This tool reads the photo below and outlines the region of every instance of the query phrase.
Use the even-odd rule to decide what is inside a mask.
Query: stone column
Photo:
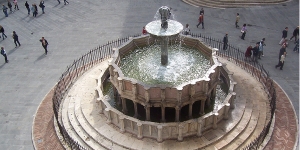
[[[150,106],[148,105],[145,106],[146,114],[146,121],[150,121]]]
[[[110,109],[106,108],[105,110],[107,113],[107,123],[110,124],[111,122],[112,117],[111,119]]]
[[[192,113],[192,109],[193,103],[190,103],[189,106],[189,119],[193,118]]]
[[[120,95],[122,93],[124,89],[123,86],[123,79],[120,77],[117,78],[119,85],[119,89]]]
[[[213,118],[213,129],[216,129],[217,127],[217,121],[218,113],[214,113]]]
[[[134,118],[137,118],[138,117],[137,104],[137,103],[133,101],[134,105],[134,112],[135,110]]]
[[[136,82],[132,82],[132,86],[133,84],[132,89],[132,93],[135,100],[137,97],[137,86]]]
[[[162,122],[165,122],[165,108],[162,104],[161,109],[162,119],[161,117]]]
[[[184,125],[180,124],[178,126],[178,141],[183,141],[183,135],[182,137],[183,132],[182,134],[183,130],[183,126]]]
[[[230,105],[230,108],[233,109],[235,108],[235,103],[234,102],[236,97],[236,93],[234,92],[230,93],[232,94]]]
[[[103,105],[102,107],[102,102],[100,98],[97,98],[97,101],[99,105],[99,113],[102,114],[103,114],[103,107],[102,109]]]
[[[180,114],[180,109],[182,109],[178,106],[175,107],[176,111],[175,121],[178,122],[179,122]]]
[[[143,138],[142,127],[142,123],[138,122],[140,123],[137,123],[138,129],[138,137],[137,135],[138,139],[142,139]]]
[[[158,142],[162,142],[162,126],[160,125],[157,126],[158,131],[158,135],[157,140]]]
[[[201,100],[200,111],[201,116],[202,115],[206,113],[204,111],[205,105],[205,100]]]
[[[120,121],[120,132],[123,133],[125,132],[125,128],[124,117],[122,116],[119,117]]]
[[[229,110],[230,108],[230,104],[228,103],[226,104],[225,105],[225,110],[224,115],[224,119],[228,119]]]
[[[198,124],[197,135],[198,137],[202,136],[202,133],[203,121],[201,118],[198,118]]]
[[[168,38],[164,36],[162,36],[161,39],[161,64],[163,65],[167,65],[168,61]]]
[[[149,93],[148,89],[149,91],[149,88],[145,88],[145,99],[147,103],[148,103],[150,99]]]
[[[127,110],[126,99],[121,97],[122,103],[122,112],[125,114],[127,114]]]

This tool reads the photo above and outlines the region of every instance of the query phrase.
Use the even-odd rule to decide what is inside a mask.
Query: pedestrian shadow
[[[3,63],[0,67],[0,70],[5,64],[7,63]]]
[[[34,62],[34,63],[41,60],[47,56],[44,54],[43,54],[37,58]]]
[[[6,18],[5,16],[1,18],[0,17],[0,21],[1,21]]]
[[[57,5],[53,6],[53,8],[58,6],[59,5],[61,4],[55,4]]]
[[[7,55],[9,55],[16,51],[18,48],[15,48],[13,49],[9,51],[8,51]]]

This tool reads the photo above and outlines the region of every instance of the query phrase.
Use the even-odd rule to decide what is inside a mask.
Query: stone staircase
[[[287,0],[263,0],[265,1],[257,0],[220,0],[181,0],[184,2],[190,5],[198,7],[203,7],[222,8],[232,8],[241,7],[258,6],[264,5],[277,4],[287,2]]]
[[[242,75],[238,75],[242,70],[234,73],[234,77],[241,77],[242,79],[236,78],[237,84],[236,92],[238,93],[235,102],[235,108],[232,109],[228,119],[220,122],[217,129],[205,131],[201,137],[191,136],[193,137],[184,138],[183,142],[179,142],[176,140],[167,140],[160,143],[156,142],[156,140],[148,138],[138,139],[136,136],[129,133],[121,133],[118,127],[115,126],[106,122],[106,117],[102,114],[99,113],[99,106],[96,100],[97,98],[95,88],[97,84],[96,80],[103,69],[108,66],[106,62],[104,62],[99,65],[92,68],[78,79],[77,81],[69,91],[67,96],[64,101],[61,116],[64,125],[71,137],[84,147],[88,149],[139,149],[208,149],[239,149],[250,143],[253,139],[257,137],[264,127],[268,116],[268,112],[266,112],[267,103],[263,100],[255,98],[257,94],[246,92],[241,85],[250,81],[244,79],[252,78],[249,74],[245,77]],[[258,82],[254,78],[250,82]],[[230,65],[227,65],[228,69],[231,70]],[[225,62],[229,64],[232,62]]]

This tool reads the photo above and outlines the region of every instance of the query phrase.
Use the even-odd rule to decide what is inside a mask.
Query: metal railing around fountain
[[[268,96],[269,103],[271,116],[266,125],[262,131],[256,139],[255,139],[249,144],[243,148],[243,150],[258,149],[262,143],[269,132],[274,114],[275,114],[276,104],[276,92],[273,80],[270,77],[268,72],[264,69],[263,65],[258,62],[251,61],[245,61],[245,53],[237,48],[229,44],[227,50],[225,51],[221,50],[223,46],[223,42],[219,39],[216,39],[199,34],[195,34],[191,33],[191,37],[201,38],[207,45],[212,47],[213,48],[218,48],[219,50],[216,54],[221,57],[226,58],[230,61],[234,62],[237,65],[249,73],[259,81],[263,86]]]
[[[63,126],[61,120],[59,120],[59,115],[61,104],[68,91],[73,83],[85,72],[92,67],[108,58],[110,58],[113,52],[112,48],[117,47],[126,42],[129,40],[129,37],[136,37],[141,35],[133,35],[135,36],[130,36],[112,41],[105,44],[94,49],[85,54],[78,59],[73,62],[74,63],[69,66],[68,66],[66,70],[62,75],[56,85],[54,90],[54,94],[52,99],[53,101],[53,110],[56,120],[59,131],[61,134],[66,144],[72,149],[87,149],[79,144],[78,141],[75,140],[71,137]]]
[[[101,62],[111,57],[114,47],[118,47],[129,40],[129,37],[136,37],[141,36],[138,34],[133,36],[129,36],[124,38],[109,42],[90,51],[82,56],[71,64],[62,75],[59,80],[55,87],[54,92],[53,99],[53,107],[54,115],[56,119],[59,130],[64,140],[68,146],[72,149],[87,149],[81,146],[78,142],[71,137],[63,126],[61,120],[59,120],[59,115],[61,104],[68,91],[73,83],[85,72],[92,67]],[[261,82],[264,88],[268,95],[271,115],[270,119],[265,127],[258,137],[245,147],[244,148],[245,150],[252,149],[258,149],[261,144],[265,138],[269,131],[273,117],[275,112],[276,104],[276,94],[273,80],[269,78],[269,73],[264,69],[263,65],[257,62],[248,62],[244,61],[244,53],[237,48],[229,44],[227,51],[218,51],[217,55],[221,57],[226,58],[242,68],[254,76],[257,80]],[[199,34],[195,34],[191,33],[190,35],[196,38],[200,38],[209,46],[220,49],[223,47],[223,41],[209,37]]]

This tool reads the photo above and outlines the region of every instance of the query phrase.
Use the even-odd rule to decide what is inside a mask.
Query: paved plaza
[[[280,47],[278,43],[281,38],[281,32],[286,26],[289,27],[288,38],[290,38],[295,27],[299,26],[299,0],[293,0],[286,3],[286,7],[281,4],[259,7],[229,8],[225,9],[209,8],[204,7],[205,13],[204,23],[205,29],[196,28],[200,8],[189,5],[179,0],[97,0],[89,1],[69,0],[70,4],[64,6],[62,0],[60,5],[56,0],[45,0],[45,14],[41,14],[41,8],[36,18],[27,15],[27,11],[24,5],[24,1],[19,0],[19,6],[20,10],[10,13],[8,17],[4,16],[3,12],[0,13],[0,24],[5,28],[5,32],[8,38],[4,40],[0,39],[0,45],[5,48],[9,59],[9,63],[5,63],[4,58],[0,57],[0,134],[0,148],[12,150],[20,149],[29,150],[34,149],[31,136],[33,119],[37,109],[42,100],[45,96],[55,85],[64,70],[76,59],[90,50],[109,41],[114,40],[118,38],[141,33],[142,27],[152,20],[158,8],[164,5],[171,7],[176,20],[184,24],[190,24],[191,32],[196,33],[200,33],[221,40],[226,32],[229,36],[229,43],[245,51],[248,46],[254,44],[264,38],[266,38],[266,46],[264,49],[264,56],[259,62],[263,64],[266,70],[268,70],[271,76],[285,91],[292,103],[299,119],[299,54],[292,51],[294,44],[291,40],[287,50],[288,54],[282,71],[274,68],[278,61],[278,55]],[[241,14],[240,26],[244,23],[249,24],[248,31],[244,40],[239,39],[241,29],[236,29],[234,24],[236,12]],[[48,55],[44,55],[44,50],[39,40],[43,35],[49,43],[48,50]],[[11,36],[14,30],[18,35],[21,46],[16,49]],[[28,0],[29,4],[35,3],[39,4],[38,0]],[[1,4],[6,4],[5,0],[0,0]]]

